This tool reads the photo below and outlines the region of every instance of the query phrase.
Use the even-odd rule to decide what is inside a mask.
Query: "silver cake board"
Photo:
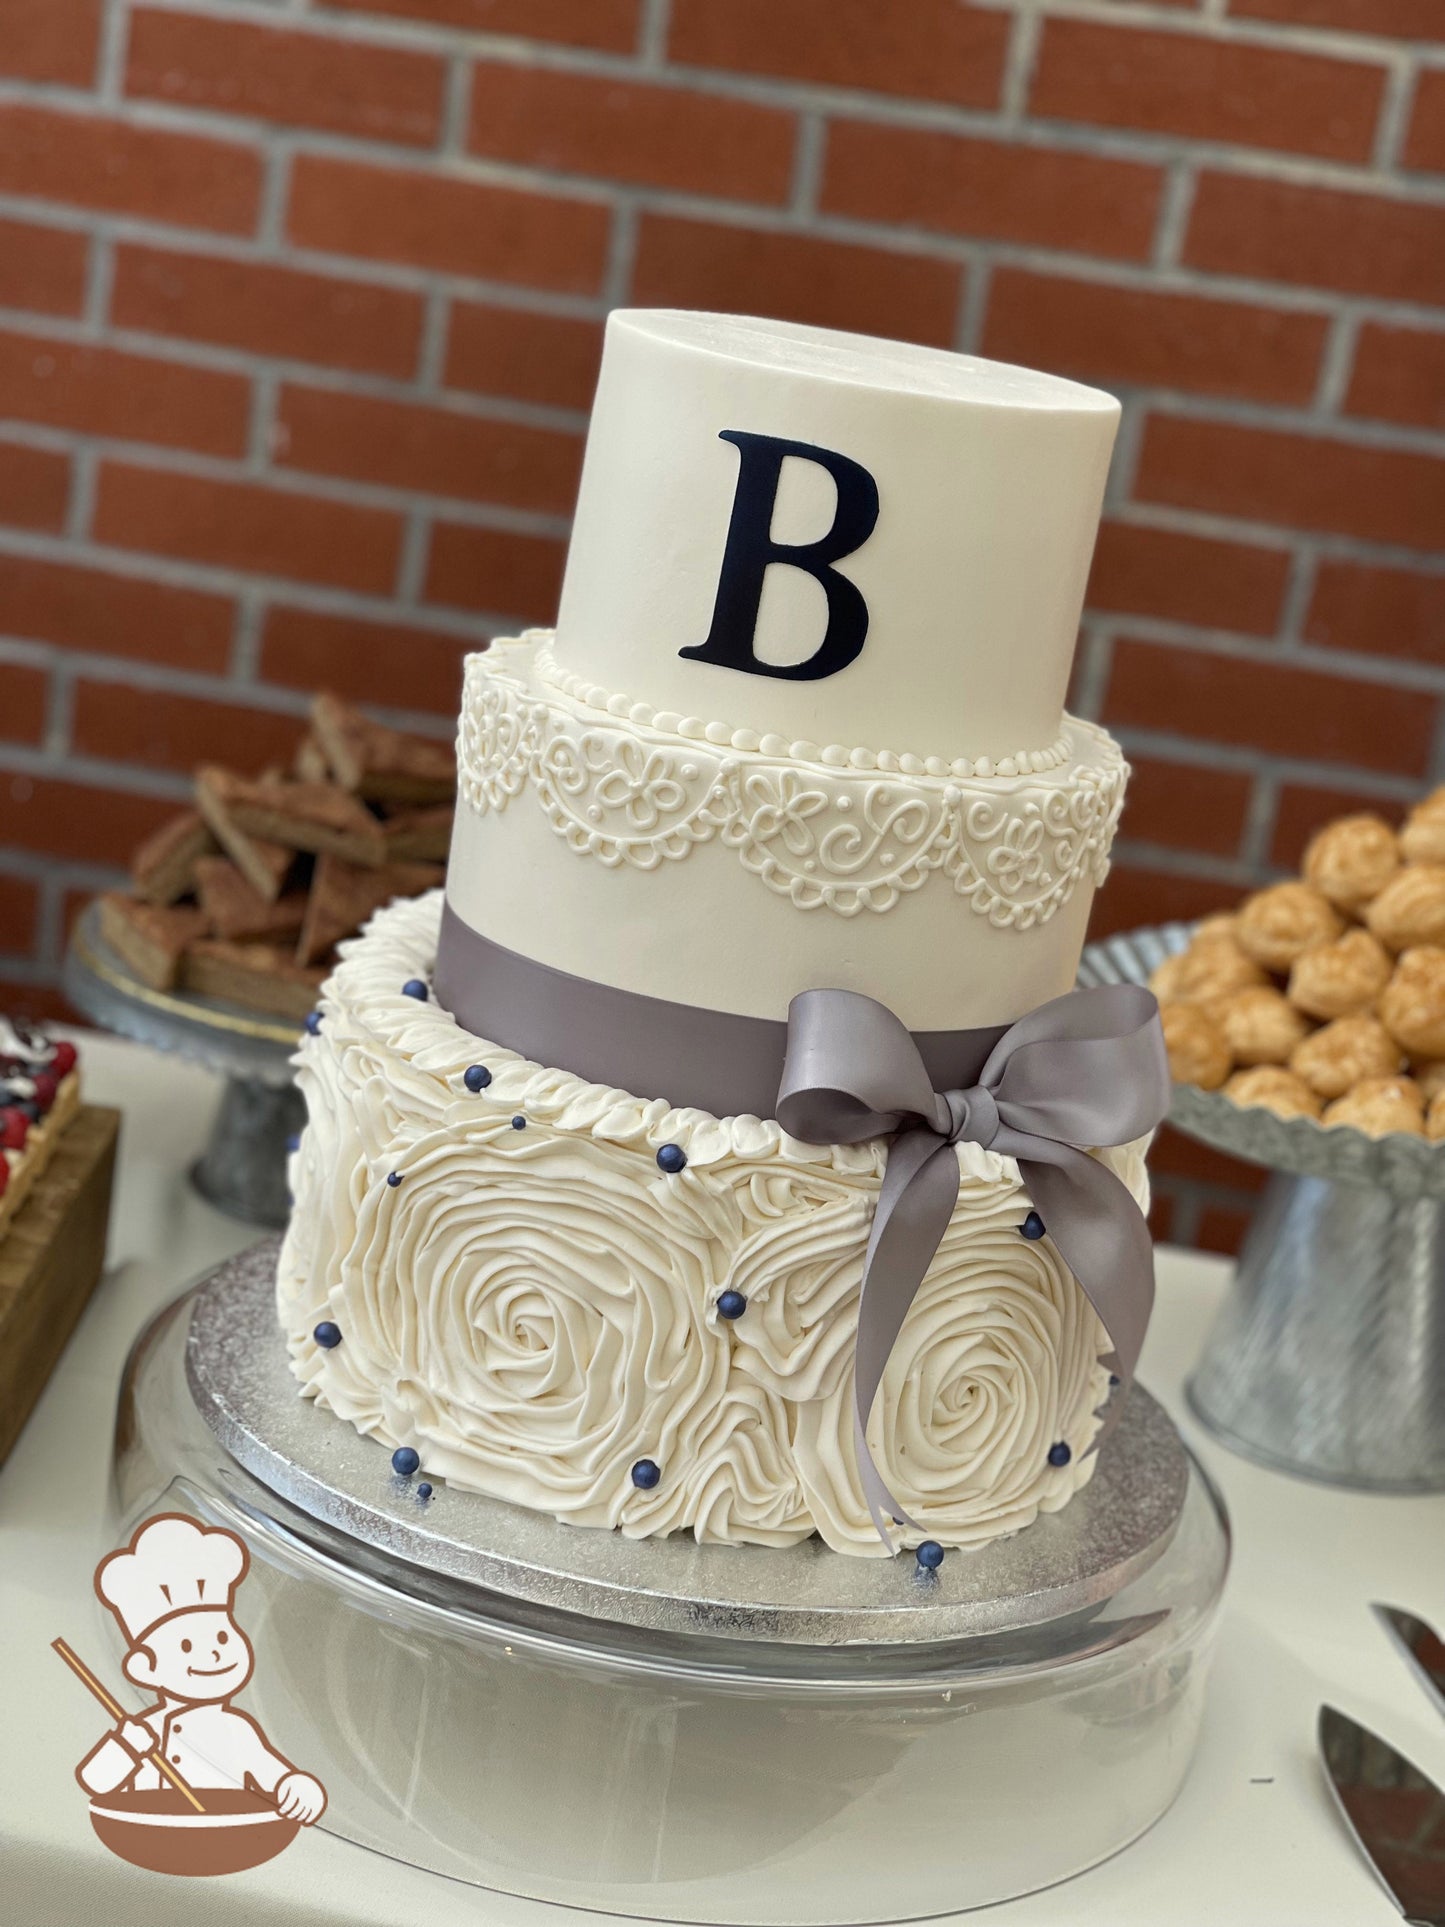
[[[275,1308],[276,1240],[267,1240],[210,1275],[193,1300],[185,1356],[186,1381],[197,1411],[223,1450],[248,1473],[405,1592],[424,1573],[427,1597],[462,1607],[512,1602],[646,1633],[820,1646],[946,1642],[1011,1632],[1085,1612],[1116,1595],[1165,1551],[1180,1517],[1188,1479],[1188,1458],[1170,1421],[1150,1395],[1136,1389],[1101,1452],[1095,1474],[1063,1510],[975,1551],[950,1551],[938,1572],[924,1572],[909,1552],[892,1559],[840,1555],[815,1539],[785,1549],[696,1543],[689,1534],[641,1540],[581,1527],[436,1481],[428,1502],[391,1469],[389,1449],[304,1397],[289,1366]]]
[[[436,1478],[430,1501],[393,1473],[388,1449],[302,1396],[276,1320],[274,1240],[229,1262],[160,1314],[136,1342],[119,1391],[109,1544],[121,1544],[146,1516],[175,1509],[239,1534],[251,1554],[239,1605],[258,1658],[245,1706],[280,1747],[329,1791],[321,1826],[358,1845],[480,1887],[617,1915],[714,1927],[869,1927],[988,1904],[1068,1877],[1110,1856],[1149,1827],[1175,1796],[1193,1753],[1230,1540],[1220,1503],[1153,1399],[1132,1395],[1088,1485],[1060,1512],[973,1553],[951,1550],[935,1574],[912,1558],[845,1557],[811,1541],[785,1550],[626,1539],[455,1490]]]

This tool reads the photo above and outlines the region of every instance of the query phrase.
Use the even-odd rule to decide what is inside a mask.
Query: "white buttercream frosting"
[[[295,1209],[280,1263],[279,1306],[297,1376],[318,1402],[388,1445],[415,1445],[428,1474],[577,1523],[646,1536],[687,1529],[702,1539],[788,1545],[815,1532],[841,1552],[882,1555],[860,1488],[852,1443],[852,1365],[863,1254],[887,1145],[817,1146],[790,1139],[775,1122],[675,1109],[535,1064],[462,1031],[442,1008],[401,994],[403,982],[431,975],[441,897],[394,904],[348,945],[322,996],[323,1024],[297,1057],[310,1120],[290,1169]],[[1018,1235],[1030,1205],[1012,1161],[962,1143],[959,1206],[896,1343],[869,1426],[869,1444],[885,1481],[929,1538],[975,1546],[1062,1506],[1090,1475],[1097,1409],[1107,1390],[1102,1327],[1051,1242]],[[1141,1145],[1103,1153],[1142,1204],[1147,1194]],[[680,1144],[689,1161],[675,1176],[657,1168],[661,1144]],[[716,1300],[731,1289],[748,1299],[740,1319],[721,1319]],[[652,1490],[634,1485],[630,1469],[646,1457],[662,1469]],[[340,1326],[342,1343],[324,1351],[311,1334],[322,1318]],[[462,1080],[470,1064],[488,1069],[492,1082],[474,1095]],[[1071,1447],[1066,1466],[1048,1464],[1054,1443]]]
[[[1057,739],[1120,405],[1112,395],[1042,373],[931,348],[758,318],[615,309],[608,319],[558,612],[556,662],[564,675],[680,717],[725,718],[734,729],[827,745],[889,744],[927,759],[1003,759],[1047,750]],[[846,667],[817,679],[751,674],[690,654],[710,633],[742,470],[738,430],[788,445],[768,519],[773,543],[807,547],[832,527],[840,504],[837,482],[807,451],[832,453],[865,470],[877,490],[877,522],[836,564],[867,610],[866,638]],[[765,569],[751,638],[755,659],[775,669],[807,662],[823,640],[829,607],[814,578],[788,563]]]
[[[468,658],[458,743],[459,783],[463,804],[479,815],[502,812],[524,793],[570,850],[610,868],[626,865],[650,873],[712,845],[734,854],[744,869],[799,910],[829,910],[845,918],[889,910],[931,882],[999,927],[1024,932],[1050,920],[1081,889],[1103,883],[1129,771],[1116,743],[1098,726],[1066,716],[1064,735],[1047,751],[956,762],[770,738],[689,717],[677,717],[558,678],[547,633],[533,631]]]

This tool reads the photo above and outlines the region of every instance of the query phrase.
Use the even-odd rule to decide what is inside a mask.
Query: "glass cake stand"
[[[114,1463],[112,1544],[154,1510],[180,1510],[241,1533],[253,1555],[238,1609],[258,1653],[245,1701],[278,1746],[329,1789],[325,1828],[398,1859],[491,1889],[625,1915],[716,1924],[891,1922],[982,1905],[1060,1881],[1128,1845],[1172,1803],[1193,1752],[1230,1540],[1221,1501],[1148,1394],[1133,1396],[1089,1483],[1062,1513],[926,1574],[913,1559],[848,1559],[811,1542],[785,1550],[640,1540],[571,1526],[438,1483],[429,1503],[392,1472],[387,1450],[301,1397],[275,1320],[275,1241],[231,1260],[158,1317],[136,1343],[121,1388]]]
[[[1263,1108],[1242,1108],[1222,1093],[1179,1084],[1174,1091],[1170,1121],[1208,1145],[1270,1168],[1274,1173],[1255,1213],[1232,1288],[1188,1387],[1189,1403],[1209,1430],[1241,1455],[1298,1475],[1356,1489],[1403,1493],[1445,1491],[1445,1145],[1400,1133],[1374,1139],[1352,1127],[1325,1127],[1309,1117],[1284,1119]],[[1166,957],[1187,947],[1193,926],[1176,922],[1115,937],[1086,948],[1079,983],[1143,982]]]
[[[159,991],[141,982],[101,935],[98,906],[91,904],[77,921],[63,966],[62,985],[71,1002],[101,1027],[149,1046],[185,1057],[221,1073],[227,1080],[210,1140],[191,1170],[192,1183],[208,1201],[231,1216],[265,1227],[283,1228],[289,1215],[286,1163],[288,1140],[305,1128],[305,1104],[294,1084],[291,1062],[299,1027],[295,1022],[179,991]]]

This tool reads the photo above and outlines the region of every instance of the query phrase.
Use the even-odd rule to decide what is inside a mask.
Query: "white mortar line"
[[[280,357],[139,330],[110,327],[104,337],[106,347],[174,367],[184,366],[258,379],[278,380],[359,399],[395,402],[413,407],[437,401],[436,393],[424,389],[417,377],[400,378]],[[580,439],[588,421],[584,411],[527,401],[504,395],[488,396],[469,390],[446,390],[445,410],[454,416],[550,430]],[[0,308],[0,330],[73,345],[94,345],[88,322]]]
[[[1039,13],[1033,6],[1017,8],[1006,52],[1001,83],[999,112],[1002,125],[1020,124],[1026,116],[1029,91],[1032,83],[1041,33]]]
[[[450,300],[444,288],[434,286],[426,296],[415,382],[417,392],[435,398],[444,388],[450,312]]]
[[[252,387],[247,432],[247,444],[243,467],[250,475],[258,478],[265,475],[271,467],[278,431],[278,379],[273,372],[258,372]]]
[[[826,133],[823,117],[811,112],[800,116],[797,130],[791,186],[787,203],[788,209],[799,221],[810,220],[817,217]]]
[[[95,336],[101,336],[106,330],[114,279],[115,263],[115,250],[112,237],[103,224],[95,230],[92,236],[87,264],[85,289],[82,306],[82,327]]]
[[[615,206],[602,287],[602,298],[606,309],[627,304],[630,293],[637,246],[639,219],[637,200],[633,194],[619,197]]]
[[[1181,160],[1170,166],[1166,173],[1162,191],[1152,259],[1155,267],[1173,267],[1181,264],[1188,223],[1192,210],[1197,177],[1195,169],[1187,160]]]
[[[76,447],[72,457],[71,482],[65,520],[65,534],[73,540],[84,539],[90,533],[95,501],[98,462],[93,451],[84,447]]]
[[[429,557],[430,515],[425,509],[417,509],[407,517],[400,549],[394,598],[409,609],[420,603],[423,597]]]
[[[129,7],[126,0],[108,0],[102,18],[96,90],[96,99],[107,106],[114,106],[122,102],[129,26]]]
[[[1086,621],[1081,637],[1071,696],[1071,708],[1085,720],[1097,721],[1102,713],[1112,669],[1113,632],[1108,622]]]
[[[1266,765],[1257,771],[1248,802],[1240,846],[1240,859],[1253,870],[1263,870],[1268,866],[1277,818],[1279,787],[1276,773]]]
[[[1277,550],[1306,539],[1325,557],[1373,566],[1396,566],[1416,574],[1445,575],[1445,554],[1324,531],[1291,530],[1285,527],[1159,503],[1130,501],[1111,511],[1111,519],[1145,527],[1151,527]]]
[[[953,340],[956,351],[969,354],[980,354],[992,278],[992,257],[987,247],[975,251],[963,270],[962,287]]]
[[[1238,883],[1247,886],[1252,876],[1251,868],[1242,857],[1192,851],[1176,845],[1137,840],[1121,835],[1114,844],[1110,855],[1126,867],[1133,864],[1178,875]]]
[[[79,682],[213,703],[230,708],[254,710],[286,719],[305,717],[314,699],[309,691],[248,679],[254,670],[255,643],[259,641],[259,623],[249,639],[246,653],[252,666],[237,664],[238,674],[208,675],[124,657],[15,644],[0,639],[0,663],[15,661],[53,669],[58,682],[73,686]],[[65,762],[64,745],[70,738],[70,695],[66,693],[43,748],[6,744],[0,745],[0,766],[17,753],[49,763]],[[366,705],[392,717],[420,714],[422,727],[453,726],[453,718],[398,708]],[[109,760],[83,756],[76,761],[95,763]],[[149,767],[122,763],[121,768]]]
[[[1344,689],[1362,684],[1436,697],[1445,694],[1445,664],[1431,664],[1404,657],[1390,657],[1302,642],[1284,646],[1270,639],[1190,627],[1149,617],[1115,617],[1116,634],[1124,639],[1257,666],[1311,671],[1340,683]]]
[[[1050,150],[1083,163],[1095,158],[1116,158],[1164,167],[1184,154],[1243,177],[1377,192],[1427,205],[1441,205],[1445,188],[1424,176],[1399,179],[1372,165],[1285,150],[1098,124],[1048,119],[1008,120],[999,112],[869,94],[853,110],[832,91],[793,81],[779,82],[764,103],[794,112],[829,112],[880,128],[915,129],[996,141],[1011,147]],[[302,151],[328,157],[585,198],[600,198],[625,183],[524,163],[479,157],[439,158],[434,148],[314,128],[278,127],[256,117],[133,97],[125,101],[120,117],[128,124],[251,149],[279,137]],[[95,97],[76,90],[5,80],[0,81],[0,103],[42,104],[60,112],[93,117]],[[739,91],[735,77],[690,69],[688,80],[697,90],[731,98],[751,99],[750,91]],[[530,68],[555,64],[541,48],[523,47],[518,58]]]
[[[1248,301],[1278,309],[1316,312],[1345,300],[1382,319],[1433,328],[1443,325],[1439,306],[1329,287],[1175,266],[1166,267],[1014,240],[913,229],[826,215],[812,224],[819,237],[946,261],[966,260],[977,245],[986,245],[1001,263],[1063,278],[1078,278],[1110,285],[1192,293],[1207,298]],[[118,241],[251,263],[271,262],[334,279],[408,291],[425,291],[439,280],[460,294],[525,311],[594,318],[606,310],[601,294],[579,295],[436,268],[289,244],[275,252],[259,249],[254,239],[0,193],[0,214],[69,230],[92,231],[101,221]],[[789,212],[628,188],[627,195],[650,210],[736,227],[784,230],[794,225]]]
[[[390,597],[283,578],[260,572],[253,574],[204,563],[192,563],[146,551],[113,548],[86,542],[70,544],[57,537],[42,537],[9,528],[0,528],[0,554],[55,565],[69,566],[163,588],[178,589],[243,600],[249,593],[310,612],[380,625],[404,619],[408,626],[434,633],[440,641],[483,642],[498,624],[520,619],[520,611],[479,612],[431,603],[413,609],[400,607]],[[0,650],[30,645],[7,644],[0,630]],[[112,661],[117,659],[100,651],[97,659]]]
[[[1136,398],[1125,396],[1121,401],[1122,414],[1109,471],[1105,497],[1106,507],[1112,512],[1129,504],[1134,495],[1148,411],[1144,404]]]
[[[15,846],[0,848],[0,874],[41,884],[51,876],[58,876],[66,887],[96,890],[108,887],[119,872],[112,866],[29,851]]]
[[[348,16],[306,9],[305,0],[205,0],[206,10],[234,19],[275,26],[277,10],[302,12],[306,27],[345,42],[413,46],[423,52],[454,45],[471,50],[495,50],[512,58],[614,71],[649,57],[664,35],[651,25],[654,16],[665,13],[664,0],[648,0],[637,49],[622,53],[546,40],[529,41],[524,34],[500,34],[435,21]],[[1101,24],[1158,28],[1189,38],[1207,30],[1209,37],[1291,51],[1308,50],[1358,62],[1398,54],[1401,42],[1392,36],[1228,15],[1225,0],[1203,0],[1204,12],[1133,0],[1124,14],[1117,0],[973,0],[978,11],[1013,13],[1037,12],[1043,5],[1051,15],[1094,20]],[[194,15],[197,0],[146,0],[155,9]],[[668,71],[692,71],[672,61]],[[770,83],[786,85],[786,76]]]
[[[1386,172],[1399,168],[1415,92],[1416,66],[1403,49],[1388,70],[1374,146],[1373,161],[1377,171]]]
[[[637,46],[637,55],[640,65],[646,70],[654,72],[664,67],[669,29],[669,0],[643,0]]]
[[[448,65],[438,151],[445,156],[461,156],[465,151],[471,108],[471,63],[460,56],[452,56]]]
[[[227,679],[237,684],[250,685],[258,680],[265,607],[265,596],[253,588],[242,592],[238,597]]]
[[[1308,612],[1316,581],[1317,551],[1307,537],[1296,544],[1291,560],[1277,631],[1280,642],[1287,647],[1300,644],[1303,640]]]
[[[1326,335],[1319,376],[1312,412],[1321,417],[1337,417],[1344,406],[1352,371],[1359,332],[1359,314],[1353,303],[1341,303],[1332,317]]]
[[[263,175],[255,238],[267,254],[278,251],[285,246],[285,217],[290,185],[291,157],[285,142],[272,140],[262,149]]]

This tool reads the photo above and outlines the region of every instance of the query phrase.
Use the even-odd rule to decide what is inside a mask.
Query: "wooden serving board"
[[[103,1267],[120,1112],[84,1104],[62,1135],[47,1166],[29,1192],[20,1210],[0,1233],[0,1464],[4,1461],[24,1425],[100,1277]]]

